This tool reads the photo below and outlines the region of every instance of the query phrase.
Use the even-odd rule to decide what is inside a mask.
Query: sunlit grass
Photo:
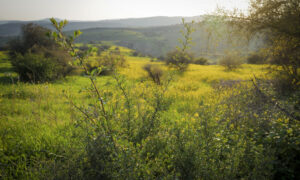
[[[60,152],[77,152],[84,151],[84,140],[80,136],[84,133],[81,128],[77,128],[78,121],[83,120],[83,114],[76,109],[74,105],[86,109],[97,100],[88,90],[91,86],[89,78],[85,76],[75,75],[53,83],[35,84],[16,82],[15,74],[10,77],[9,73],[12,73],[12,69],[5,53],[0,52],[0,138],[0,157],[2,151],[1,147],[19,148],[20,153],[44,150],[48,151],[52,153],[64,154]],[[178,75],[174,75],[166,93],[166,97],[170,104],[170,108],[160,115],[161,128],[166,128],[171,124],[175,124],[179,127],[183,127],[182,131],[190,129],[191,131],[199,122],[199,112],[205,104],[208,107],[213,104],[218,103],[214,93],[214,87],[218,82],[230,80],[234,80],[241,81],[250,80],[254,75],[259,76],[266,73],[264,65],[243,65],[242,68],[235,71],[227,71],[222,67],[217,65],[209,66],[195,65],[191,64],[185,73]],[[165,72],[165,79],[170,69],[161,62],[153,62],[151,58],[147,57],[134,57],[130,56],[131,50],[126,48],[118,47],[122,54],[124,54],[127,61],[126,66],[119,69],[120,74],[124,75],[126,80],[126,86],[131,96],[139,97],[143,93],[147,96],[151,96],[157,87],[150,79],[143,68],[147,64],[155,64],[161,67]],[[118,102],[123,100],[117,95],[121,92],[116,86],[116,80],[111,76],[101,76],[96,79],[97,85],[108,109]],[[129,110],[124,106],[119,108],[115,116],[120,116],[120,114]],[[95,60],[98,56],[92,56],[89,60]],[[112,46],[109,50],[115,50],[117,46]],[[147,107],[140,105],[140,111]],[[118,127],[118,122],[112,122],[116,126]],[[136,110],[134,116],[139,116]],[[107,99],[105,94],[110,94]],[[4,144],[8,142],[16,144]],[[20,154],[17,158],[23,158]],[[7,140],[14,137],[14,140]]]
[[[37,114],[46,122],[52,122],[53,118],[57,120],[57,122],[69,122],[71,119],[71,108],[64,92],[68,92],[72,96],[74,101],[87,100],[85,95],[78,92],[83,88],[90,87],[88,77],[76,76],[71,76],[66,79],[50,84],[26,84],[22,83],[14,84],[8,83],[0,85],[1,87],[0,97],[1,111],[4,112],[4,117],[16,121],[18,120],[22,121],[31,119],[35,119],[32,115]],[[190,65],[187,71],[183,75],[174,77],[174,79],[169,88],[167,95],[175,98],[177,102],[174,104],[179,104],[186,103],[186,99],[191,104],[213,92],[213,85],[221,81],[232,80],[249,80],[255,76],[253,75],[259,76],[265,73],[264,66],[262,65],[243,65],[242,68],[235,71],[225,71],[223,67],[216,65],[210,66],[194,65]],[[127,62],[127,66],[120,69],[120,73],[126,76],[129,80],[134,81],[147,80],[147,74],[143,69],[144,65],[151,63],[159,65],[166,71],[169,69],[161,62],[150,62],[151,59],[146,57],[138,57],[126,56]],[[8,78],[8,73],[12,71],[10,63],[6,59],[6,55],[2,52],[0,52],[1,57],[0,70],[0,77],[4,77]],[[97,81],[100,89],[105,86],[112,86],[106,83],[115,81],[111,77],[107,76],[105,77],[99,77]],[[121,47],[119,51],[127,53],[132,51],[126,48]],[[115,49],[114,45],[111,49]]]

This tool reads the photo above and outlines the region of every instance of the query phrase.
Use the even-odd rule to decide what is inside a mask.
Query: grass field
[[[264,65],[244,65],[236,71],[227,71],[222,67],[217,65],[205,66],[192,64],[184,74],[172,76],[172,80],[163,96],[159,93],[163,90],[150,81],[142,67],[147,64],[158,64],[165,70],[169,70],[160,62],[153,62],[147,57],[131,57],[129,49],[120,47],[120,51],[124,54],[127,60],[126,66],[120,69],[117,81],[113,76],[103,76],[97,77],[96,81],[104,100],[105,106],[114,120],[111,125],[116,132],[117,147],[123,150],[126,156],[120,156],[117,162],[127,162],[134,161],[133,166],[141,165],[133,171],[139,172],[141,177],[157,177],[156,174],[166,177],[170,174],[181,177],[188,177],[196,173],[211,175],[218,179],[229,177],[234,173],[243,172],[239,169],[223,169],[218,166],[235,167],[246,151],[246,143],[253,143],[247,139],[241,141],[238,133],[242,130],[238,129],[229,135],[225,133],[234,130],[234,126],[230,123],[222,128],[217,125],[222,113],[228,108],[239,109],[229,104],[222,105],[221,111],[217,105],[221,99],[236,90],[225,90],[220,93],[216,87],[222,83],[231,82],[241,82],[245,84],[255,76],[264,77],[267,72]],[[51,177],[65,177],[75,172],[81,175],[79,169],[83,171],[81,166],[90,159],[85,139],[89,136],[88,124],[84,123],[85,119],[83,114],[78,109],[85,109],[92,112],[97,100],[94,94],[90,92],[91,85],[87,76],[70,76],[65,79],[53,83],[35,84],[18,82],[5,53],[0,51],[0,160],[0,178],[19,177],[30,179],[47,179]],[[154,123],[156,133],[141,141],[137,145],[133,145],[125,127],[127,116],[132,119],[132,133],[137,136],[147,130],[139,123],[145,123],[143,117],[148,117],[147,112],[150,116],[153,112],[159,117]],[[225,153],[226,159],[223,165],[215,162],[220,160],[218,156],[212,157],[215,153],[223,151],[228,141],[237,142],[233,149]],[[202,171],[193,169],[177,170],[171,165],[173,161],[180,163],[188,163],[183,167],[188,166],[207,169]],[[256,154],[255,163],[265,160],[260,145],[254,146]],[[118,81],[123,81],[126,92],[130,99],[130,105],[126,104],[126,97],[119,88]],[[157,115],[155,108],[156,101],[161,103],[160,99],[164,105]],[[197,163],[190,159],[191,152],[199,159],[204,158]],[[159,146],[165,146],[160,153]],[[233,110],[233,115],[241,111]],[[273,112],[265,111],[265,116]],[[132,157],[131,160],[121,158]],[[283,118],[284,123],[289,120]],[[173,156],[179,158],[171,160]],[[174,175],[175,171],[181,174]],[[184,142],[184,145],[176,144]]]
[[[4,52],[1,52],[0,72],[1,84],[1,101],[1,117],[7,119],[6,122],[9,126],[9,121],[13,121],[17,123],[21,123],[31,122],[38,119],[47,125],[59,124],[58,125],[72,122],[72,108],[68,103],[65,93],[67,92],[75,102],[79,102],[83,100],[88,101],[83,93],[79,93],[80,90],[89,87],[90,83],[88,78],[80,76],[71,76],[63,80],[54,83],[38,84],[29,84],[13,82],[11,79],[17,75],[13,73],[10,64]],[[260,65],[243,65],[242,69],[235,71],[225,71],[224,68],[217,65],[208,66],[194,65],[190,65],[188,71],[182,76],[175,77],[168,91],[168,96],[178,99],[174,104],[180,104],[188,102],[191,106],[206,97],[214,91],[213,86],[221,81],[236,80],[249,80],[255,76],[260,76],[265,73],[264,66]],[[161,65],[164,69],[168,69],[161,63],[151,62],[149,57],[132,57],[127,55],[127,67],[120,70],[120,73],[126,76],[131,81],[137,82],[147,80],[147,74],[143,69],[143,65],[151,63]],[[110,89],[114,81],[112,77],[106,76],[97,78],[98,87],[106,89]],[[123,53],[131,51],[126,48],[120,48]]]

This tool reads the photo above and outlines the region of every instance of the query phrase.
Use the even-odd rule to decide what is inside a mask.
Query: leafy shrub
[[[165,59],[165,57],[164,56],[160,56],[156,59],[159,61],[164,61]]]
[[[107,45],[96,45],[98,46],[93,46],[97,48],[97,55],[100,56],[101,56],[101,53],[109,49],[110,49],[111,46]]]
[[[262,64],[266,63],[266,59],[263,55],[255,53],[247,57],[247,63],[250,64]]]
[[[178,70],[182,72],[186,70],[188,66],[193,60],[193,55],[187,52],[184,52],[179,50],[175,50],[168,53],[165,60],[166,64],[177,69]]]
[[[16,71],[19,75],[20,76],[20,80],[28,82],[46,82],[51,81],[65,77],[67,74],[71,72],[73,68],[69,66],[67,62],[61,62],[59,59],[63,57],[59,55],[65,53],[60,53],[56,51],[54,52],[49,51],[51,52],[43,53],[44,52],[36,53],[28,52],[23,55],[19,54],[13,59],[11,61]]]
[[[144,55],[140,52],[139,52],[136,50],[132,52],[131,55],[137,57],[143,57]]]
[[[298,110],[291,107],[294,103],[292,99],[288,100],[288,105],[279,100],[278,97],[272,95],[274,90],[271,87],[268,81],[256,79],[255,85],[250,85],[240,84],[236,86],[229,91],[227,91],[228,95],[221,101],[220,106],[221,112],[220,123],[225,123],[229,129],[228,135],[231,136],[234,131],[242,133],[246,144],[248,144],[244,156],[240,158],[239,172],[241,176],[257,177],[253,179],[263,179],[263,177],[275,177],[279,179],[298,179],[300,175],[296,167],[299,165],[299,153],[297,152],[299,140],[299,122],[300,116],[295,114]],[[261,158],[259,159],[254,159],[255,156]]]
[[[85,51],[89,50],[89,47],[85,44],[77,48],[78,49],[81,51]]]
[[[299,87],[300,81],[300,75],[299,71],[300,67],[300,39],[290,38],[284,39],[286,38],[280,38],[274,42],[273,46],[270,51],[272,52],[270,55],[270,63],[273,65],[271,69],[273,74],[275,74],[275,76],[274,81],[279,80],[275,83],[277,83],[277,87],[279,88],[279,92],[288,93],[292,91],[298,91],[300,86]],[[286,89],[287,91],[284,90]]]
[[[71,60],[71,56],[58,45],[55,41],[50,39],[45,35],[50,31],[40,26],[31,24],[23,25],[22,32],[22,37],[14,40],[10,42],[10,59],[16,71],[20,75],[20,80],[28,82],[43,82],[56,80],[64,77],[71,72],[73,68],[69,63]]]
[[[142,68],[148,73],[149,77],[153,80],[153,82],[159,85],[161,84],[161,79],[163,75],[163,70],[157,65],[147,64]]]
[[[90,72],[96,69],[101,68],[101,70],[99,73],[99,75],[109,75],[119,67],[124,67],[126,64],[126,60],[124,56],[118,51],[117,52],[113,51],[106,55],[101,57],[97,60],[95,61],[91,61],[85,64]]]
[[[231,54],[232,55],[227,55],[220,60],[219,63],[221,66],[225,67],[226,70],[231,71],[239,68],[242,64],[242,63],[239,57],[235,55]]]
[[[196,59],[192,62],[195,64],[203,65],[207,65],[208,63],[208,59],[207,59],[203,57],[200,57]]]

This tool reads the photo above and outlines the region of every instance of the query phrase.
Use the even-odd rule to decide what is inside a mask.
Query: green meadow
[[[270,104],[263,104],[254,92],[252,81],[256,77],[268,78],[267,65],[243,65],[238,70],[228,71],[220,65],[199,65],[191,64],[183,74],[172,74],[167,66],[148,57],[131,57],[132,50],[122,47],[118,47],[126,60],[125,66],[119,68],[114,74],[95,77],[96,85],[101,94],[106,114],[109,118],[105,119],[99,110],[97,96],[89,78],[81,72],[51,83],[36,84],[19,82],[8,59],[7,52],[1,52],[0,65],[0,177],[4,179],[155,179],[228,179],[233,178],[259,179],[273,176],[274,169],[278,168],[277,159],[278,152],[272,148],[274,142],[284,146],[287,151],[293,149],[294,144],[300,144],[297,135],[298,124],[292,124],[286,115],[278,111]],[[159,86],[152,82],[143,68],[147,64],[154,64],[162,68],[166,74],[162,77],[163,84]],[[97,54],[88,57],[90,61],[98,59]],[[113,45],[105,54],[117,48]],[[265,128],[273,130],[266,133]]]

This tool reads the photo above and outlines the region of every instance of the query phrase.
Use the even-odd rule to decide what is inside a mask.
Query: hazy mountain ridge
[[[148,18],[127,19],[115,20],[93,21],[71,21],[65,28],[66,33],[72,34],[73,30],[80,29],[84,33],[75,41],[79,43],[92,43],[90,42],[98,43],[102,41],[111,41],[118,45],[124,46],[138,51],[146,55],[156,56],[154,57],[164,56],[170,51],[179,45],[178,39],[182,37],[180,31],[184,27],[180,24],[182,17],[150,17]],[[215,60],[217,55],[224,53],[229,48],[234,48],[226,42],[228,37],[224,36],[226,38],[218,42],[218,46],[214,45],[215,41],[213,35],[210,40],[205,25],[200,26],[197,24],[195,25],[196,31],[192,36],[194,43],[191,50],[196,56],[206,56],[210,58],[212,53]],[[0,47],[13,38],[20,35],[22,25],[29,23],[34,23],[50,29],[54,29],[53,28],[49,20],[45,19],[46,20],[34,21],[28,21],[24,22],[16,21],[6,24],[0,25]],[[203,20],[204,16],[198,16],[194,17],[185,17],[186,22],[190,22],[194,20],[197,22]],[[218,24],[219,29],[226,28],[225,24]],[[251,46],[238,47],[246,50]],[[256,45],[250,47],[253,49]]]
[[[100,28],[104,27],[111,28],[138,28],[149,27],[166,26],[178,24],[180,23],[182,18],[185,18],[186,22],[191,22],[193,20],[197,21],[201,20],[203,16],[185,17],[172,17],[159,16],[157,17],[138,18],[122,19],[107,20],[93,21],[70,21],[68,25],[63,30],[68,31],[80,29],[80,30],[94,28]],[[44,20],[32,21],[0,21],[0,36],[18,36],[21,32],[21,27],[25,24],[32,23],[40,25],[44,27],[52,29],[52,26],[49,20],[43,19]]]

